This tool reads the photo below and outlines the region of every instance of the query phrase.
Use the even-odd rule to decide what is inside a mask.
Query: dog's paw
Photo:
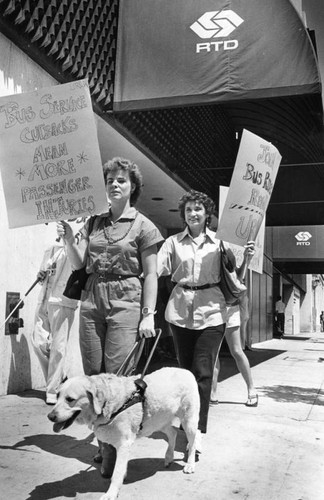
[[[191,474],[195,472],[195,464],[191,464],[187,463],[187,465],[186,463],[183,469],[183,473],[187,474]]]

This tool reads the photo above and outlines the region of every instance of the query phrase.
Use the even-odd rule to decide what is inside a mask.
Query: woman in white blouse
[[[179,204],[180,214],[186,225],[184,231],[168,238],[162,246],[158,254],[158,275],[170,275],[174,286],[166,309],[165,318],[170,324],[180,367],[188,369],[195,375],[198,384],[201,405],[196,444],[196,451],[201,453],[201,434],[206,433],[212,380],[215,361],[224,335],[226,319],[226,306],[224,297],[218,285],[220,280],[220,257],[219,240],[215,238],[215,233],[208,228],[214,209],[214,203],[206,194],[192,190],[182,197]]]

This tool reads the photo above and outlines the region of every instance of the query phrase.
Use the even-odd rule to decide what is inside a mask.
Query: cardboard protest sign
[[[85,216],[102,212],[108,208],[95,122],[87,80],[80,80],[62,85],[42,89],[28,93],[0,97],[0,164],[9,223],[10,228],[20,227]]]
[[[247,130],[243,130],[242,137],[227,197],[216,235],[220,239],[243,247],[248,240],[255,240],[260,228],[268,206],[281,160],[281,156],[278,150],[273,145]]]
[[[263,261],[264,249],[265,227],[265,218],[264,216],[262,223],[255,241],[255,253],[248,267],[250,269],[260,274],[264,273],[263,272]],[[244,247],[230,243],[230,247],[234,254],[236,258],[236,262],[238,267],[242,264],[244,251]],[[229,188],[224,186],[220,186],[219,207],[219,216],[221,216],[226,200]]]

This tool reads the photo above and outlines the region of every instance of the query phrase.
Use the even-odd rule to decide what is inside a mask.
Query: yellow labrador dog
[[[116,461],[109,489],[100,500],[116,500],[127,470],[130,448],[137,437],[148,436],[157,431],[162,431],[167,436],[168,446],[165,457],[165,464],[166,468],[173,460],[177,430],[171,425],[177,416],[186,434],[188,441],[188,457],[183,472],[188,473],[193,473],[195,468],[195,436],[197,431],[200,403],[197,383],[192,373],[187,370],[176,368],[167,367],[156,371],[144,377],[144,381],[147,385],[143,400],[118,413],[125,403],[130,400],[137,388],[135,384],[136,376],[128,377],[106,374],[74,377],[68,380],[61,386],[58,396],[58,400],[52,411],[48,414],[48,418],[54,423],[53,430],[57,432],[68,427],[74,422],[88,425],[94,432],[99,442],[112,445],[116,448]],[[103,455],[102,474],[107,466],[105,455]]]

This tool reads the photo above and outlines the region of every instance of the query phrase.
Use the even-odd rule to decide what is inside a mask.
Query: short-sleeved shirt
[[[141,257],[141,253],[150,247],[163,241],[163,238],[158,229],[149,219],[139,212],[134,207],[130,207],[128,211],[121,216],[117,221],[113,222],[109,212],[96,216],[94,220],[89,219],[86,223],[81,231],[81,238],[89,240],[88,249],[87,265],[86,269],[88,273],[98,272],[102,272],[119,275],[141,275],[143,271]],[[89,236],[89,225],[93,226]]]
[[[198,290],[192,290],[184,289],[180,284],[194,285],[215,284],[220,282],[220,257],[219,240],[215,237],[215,233],[207,228],[204,241],[200,243],[195,242],[187,228],[183,231],[166,239],[158,254],[158,276],[170,275],[173,282],[178,283],[173,289],[164,315],[167,321],[181,327],[196,330],[225,323],[227,314],[225,300],[219,286]]]
[[[283,314],[285,311],[285,305],[283,301],[280,300],[276,302],[275,308],[277,313]]]

